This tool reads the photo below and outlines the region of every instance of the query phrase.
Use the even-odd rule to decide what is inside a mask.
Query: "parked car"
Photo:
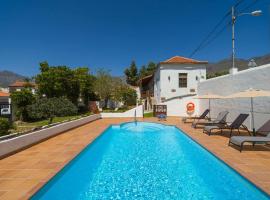
[[[11,114],[10,109],[11,108],[2,108],[1,111],[1,115],[10,115]]]

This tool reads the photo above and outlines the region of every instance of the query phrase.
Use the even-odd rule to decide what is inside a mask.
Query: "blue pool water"
[[[61,171],[33,196],[32,199],[39,199],[54,200],[58,199],[65,200],[70,199],[77,200],[142,199],[158,199],[163,200],[167,199],[202,200],[210,199],[221,200],[260,200],[269,199],[269,197],[237,173],[215,157],[175,127],[152,123],[139,122],[137,123],[127,123],[110,127],[96,140],[83,151]]]

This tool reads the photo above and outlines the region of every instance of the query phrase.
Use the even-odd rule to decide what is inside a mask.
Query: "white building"
[[[209,62],[203,61],[198,61],[196,60],[178,56],[176,56],[164,61],[159,63],[157,69],[152,77],[152,81],[147,81],[147,84],[152,84],[147,86],[148,87],[143,86],[140,88],[146,88],[151,92],[143,91],[140,92],[153,95],[151,103],[148,97],[144,107],[148,109],[152,107],[147,104],[155,105],[154,104],[158,105],[163,104],[167,105],[167,112],[168,116],[186,116],[186,104],[191,101],[195,104],[195,109],[198,108],[198,101],[192,98],[197,94],[198,83],[202,81],[206,80],[206,64]],[[141,81],[142,83],[145,81]],[[148,79],[150,78],[146,77]],[[152,88],[153,92],[151,90]]]
[[[206,79],[206,66],[207,62],[203,61],[198,61],[178,56],[176,56],[164,61],[159,63],[158,68],[154,75],[154,96],[157,102],[157,103],[161,103],[172,98],[196,94],[198,85],[199,82]]]
[[[37,85],[35,83],[31,82],[20,81],[16,81],[10,85],[9,86],[9,92],[11,93],[15,91],[20,91],[25,88],[29,88],[34,95],[36,93]]]
[[[8,115],[11,114],[11,110],[10,106],[11,102],[10,94],[4,91],[1,91],[0,89],[0,116],[4,115]]]

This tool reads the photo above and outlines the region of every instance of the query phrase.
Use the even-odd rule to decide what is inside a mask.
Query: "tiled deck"
[[[132,120],[127,118],[123,119],[101,119],[59,135],[6,158],[0,160],[0,199],[27,199],[39,189],[45,183],[83,149],[86,145],[90,143],[111,124],[116,124]],[[167,124],[176,125],[184,131],[195,140],[212,152],[262,189],[270,194],[270,149],[263,147],[256,147],[250,151],[246,150],[241,153],[236,149],[227,146],[228,140],[227,136],[214,135],[210,137],[202,133],[201,129],[193,130],[189,124],[182,124],[179,118],[169,118],[165,123]],[[158,121],[153,118],[147,118],[143,121]]]

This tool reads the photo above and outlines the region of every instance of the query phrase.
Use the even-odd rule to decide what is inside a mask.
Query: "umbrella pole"
[[[254,118],[254,114],[253,109],[254,111],[253,106],[253,97],[251,97],[251,118],[252,122],[251,120],[252,126],[253,135],[255,135],[255,131]]]
[[[211,121],[211,107],[210,109],[211,105],[211,102],[210,101],[212,100],[208,99],[209,101],[209,118]]]

